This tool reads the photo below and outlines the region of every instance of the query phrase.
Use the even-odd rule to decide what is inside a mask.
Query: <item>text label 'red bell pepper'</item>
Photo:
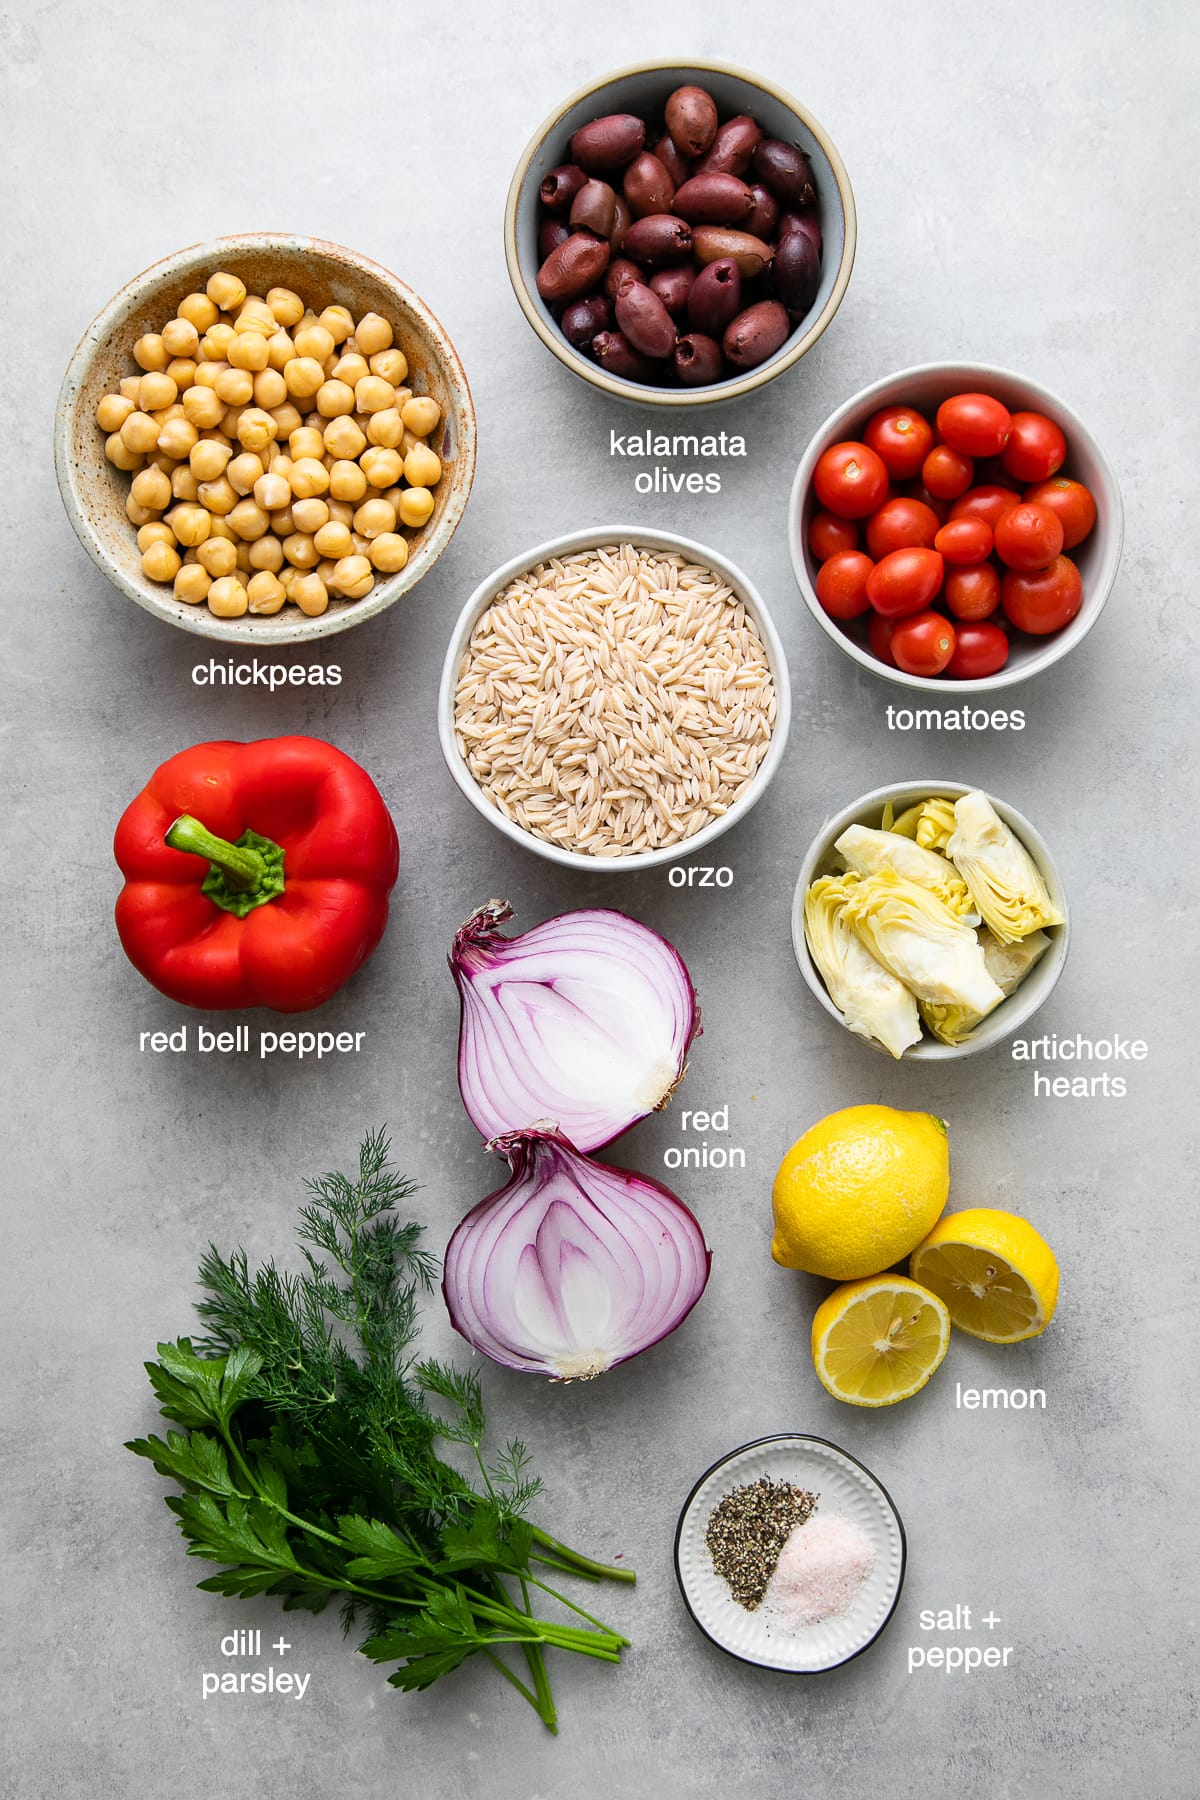
[[[126,882],[116,904],[116,924],[126,954],[141,974],[165,995],[183,1004],[212,1011],[263,1005],[285,1013],[302,1012],[326,1002],[372,954],[383,932],[399,860],[397,833],[379,792],[365,770],[337,748],[315,738],[288,736],[249,743],[209,742],[182,751],[159,767],[117,825],[113,851]]]

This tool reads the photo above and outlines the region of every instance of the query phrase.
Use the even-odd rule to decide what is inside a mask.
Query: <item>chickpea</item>
[[[211,387],[197,385],[185,391],[182,402],[186,418],[200,430],[214,429],[219,423],[224,414],[224,403]]]
[[[390,348],[370,356],[369,361],[370,372],[386,380],[397,388],[406,379],[409,369],[407,358],[399,348]]]
[[[315,428],[302,425],[288,437],[288,450],[293,459],[307,458],[320,460],[325,450],[323,433]]]
[[[163,325],[161,340],[168,357],[194,357],[199,347],[199,333],[195,324],[180,315]]]
[[[201,437],[189,454],[189,467],[198,480],[207,481],[218,479],[225,471],[232,454],[230,446],[216,438]]]
[[[125,500],[125,513],[129,522],[139,528],[150,522],[154,522],[156,518],[155,510],[144,506],[137,502],[130,493]]]
[[[323,450],[338,460],[344,459],[355,460],[366,447],[367,439],[352,419],[343,415],[330,420],[323,432]]]
[[[171,486],[169,477],[160,468],[148,467],[134,475],[130,491],[133,499],[138,505],[160,511],[165,509],[171,502]]]
[[[302,575],[293,585],[289,597],[307,616],[318,616],[327,609],[329,602],[329,592],[325,583],[316,571]]]
[[[238,495],[228,480],[223,476],[213,481],[200,483],[198,489],[198,501],[211,513],[223,518],[231,512],[238,501]]]
[[[244,542],[256,541],[265,535],[269,529],[269,515],[251,496],[241,500],[228,515],[228,521],[231,527]]]
[[[369,540],[382,534],[395,532],[396,514],[390,503],[378,496],[365,501],[357,510],[353,517],[354,530],[361,536]]]
[[[283,372],[288,391],[294,398],[308,398],[315,395],[326,379],[323,364],[314,358],[297,355],[286,363]]]
[[[395,400],[395,391],[391,384],[377,376],[367,375],[356,384],[354,391],[357,410],[366,414],[372,414],[393,407]]]
[[[398,510],[401,523],[411,528],[424,525],[433,513],[435,503],[433,494],[424,486],[415,486],[407,489],[402,493],[399,503]]]
[[[360,352],[368,357],[374,353],[386,350],[393,345],[393,329],[390,323],[374,312],[369,312],[356,323],[354,334],[356,343]]]
[[[339,345],[352,335],[354,328],[353,318],[348,309],[339,305],[329,305],[320,314],[319,323],[333,338],[335,345]]]
[[[330,519],[350,527],[353,521],[354,506],[348,501],[335,498],[331,498],[328,503]]]
[[[297,408],[289,401],[279,406],[268,409],[277,426],[277,439],[288,441],[292,432],[302,425],[302,416]]]
[[[185,563],[177,573],[174,579],[174,594],[177,599],[196,606],[204,601],[211,587],[212,579],[206,570],[198,563],[189,564]]]
[[[218,306],[205,294],[197,292],[187,295],[178,308],[178,317],[192,324],[199,334],[205,332],[217,321],[219,314]]]
[[[278,573],[277,577],[287,599],[290,600],[293,586],[300,577],[302,572],[289,564],[285,563]]]
[[[208,280],[205,291],[208,298],[222,310],[231,313],[243,303],[246,297],[245,284],[238,278],[224,271],[217,271]]]
[[[269,290],[266,296],[266,302],[279,326],[290,327],[296,325],[303,318],[305,309],[303,300],[293,291],[283,287],[274,287]]]
[[[274,512],[289,504],[291,496],[290,484],[283,474],[264,473],[253,483],[253,492],[256,503],[268,513]]]
[[[280,448],[278,441],[268,448],[266,466],[267,473],[283,475],[285,479],[289,479],[289,494],[290,492],[290,472],[293,465],[293,460],[288,450]]]
[[[248,407],[239,418],[236,433],[239,442],[247,451],[258,452],[264,450],[275,439],[278,428],[275,421],[268,412],[256,407]]]
[[[209,389],[215,392],[215,384],[218,377],[229,365],[223,361],[202,361],[197,364],[193,385]]]
[[[138,528],[136,541],[140,551],[145,552],[153,543],[165,543],[174,549],[176,543],[176,535],[167,521],[153,521]]]
[[[278,327],[278,322],[272,310],[263,299],[251,295],[240,309],[234,322],[236,332],[240,335],[260,336],[265,338],[273,335]]]
[[[373,567],[381,573],[394,573],[403,569],[408,561],[409,551],[407,541],[400,535],[393,533],[383,533],[373,541],[369,555],[369,559]]]
[[[418,396],[405,403],[401,413],[404,426],[419,438],[427,437],[437,426],[442,416],[440,407],[436,401],[427,396]]]
[[[236,571],[239,575],[250,576],[253,571],[253,566],[250,560],[250,551],[252,546],[249,542],[239,541],[236,550]]]
[[[332,335],[326,328],[319,324],[302,325],[294,332],[294,342],[298,358],[312,358],[323,366],[333,355],[335,348],[335,343]]]
[[[315,572],[328,587],[336,567],[336,560],[332,558],[323,558],[318,564]]]
[[[314,536],[314,543],[323,558],[332,558],[336,560],[352,553],[353,546],[351,533],[346,524],[330,519],[317,530]]]
[[[292,339],[286,331],[279,330],[268,339],[269,367],[277,371],[282,371],[288,362],[295,358],[296,354]]]
[[[268,367],[255,373],[253,380],[253,401],[256,406],[268,411],[272,408],[283,405],[287,400],[286,384],[282,375],[278,370]]]
[[[406,481],[413,487],[432,487],[440,480],[442,473],[442,463],[435,453],[426,445],[419,443],[409,450],[404,459],[404,473]]]
[[[134,402],[124,396],[111,394],[103,397],[98,404],[96,413],[97,425],[107,434],[118,432],[126,419],[135,409]]]
[[[226,467],[225,476],[238,495],[244,497],[252,491],[255,484],[264,474],[263,463],[258,455],[247,452],[233,458]]]
[[[225,361],[229,347],[236,335],[232,326],[223,321],[219,321],[206,332],[201,342],[201,356],[205,361]]]
[[[138,393],[140,385],[140,376],[124,377],[119,381],[119,393],[121,397],[129,399],[136,406]]]
[[[133,348],[133,358],[140,368],[148,372],[157,372],[164,371],[170,358],[161,336],[155,333],[149,333],[139,338]]]
[[[135,454],[144,455],[156,448],[159,431],[158,425],[144,412],[136,410],[128,415],[120,429],[120,436],[127,449]]]
[[[338,502],[355,502],[362,499],[367,489],[367,479],[357,462],[350,460],[336,460],[330,470],[330,492]]]
[[[244,406],[253,399],[253,377],[251,371],[230,366],[218,374],[214,384],[215,393],[228,406]]]
[[[236,569],[237,553],[235,544],[225,537],[211,536],[196,549],[197,561],[213,579],[232,575]]]
[[[398,450],[380,447],[373,447],[362,454],[360,465],[371,486],[382,489],[395,485],[400,479],[402,471],[406,466],[402,461]]]
[[[161,430],[157,442],[160,451],[177,462],[185,461],[200,437],[197,428],[183,415],[171,419]]]
[[[314,568],[320,557],[310,536],[300,533],[292,533],[283,540],[282,547],[285,558],[295,568],[305,570]]]
[[[268,366],[270,353],[267,337],[256,330],[246,329],[238,332],[228,349],[227,358],[232,367],[247,372],[261,371]]]
[[[106,439],[105,452],[107,460],[115,466],[125,472],[135,471],[143,466],[144,454],[130,449],[119,432],[115,432]]]
[[[168,364],[166,373],[175,383],[178,392],[181,393],[195,383],[198,364],[191,358],[175,357]]]
[[[291,511],[295,530],[305,534],[312,535],[328,521],[329,510],[325,500],[316,496],[293,500]]]
[[[205,508],[197,504],[185,504],[177,505],[168,516],[168,521],[179,543],[189,548],[197,548],[208,539],[211,529],[211,517]]]
[[[171,483],[173,496],[178,501],[191,503],[197,501],[198,491],[198,481],[188,465],[182,463],[175,466],[171,474]]]
[[[158,582],[173,581],[182,566],[182,559],[173,547],[163,542],[157,542],[149,547],[143,554],[141,560],[141,569],[148,579]]]
[[[210,611],[217,617],[233,618],[243,616],[248,609],[248,597],[246,589],[236,575],[229,574],[214,580],[208,591],[207,600]]]
[[[404,431],[401,414],[394,406],[372,415],[367,428],[367,435],[371,443],[377,447],[396,448],[402,442]]]
[[[346,352],[335,362],[332,372],[332,378],[343,382],[352,387],[371,373],[370,367],[365,358],[355,352]]]
[[[271,526],[272,530],[281,542],[293,534],[295,528],[290,505],[271,514]]]
[[[370,592],[374,584],[374,573],[366,555],[351,555],[338,560],[330,584],[334,591],[349,599],[360,599]]]
[[[322,462],[313,456],[301,456],[296,458],[290,478],[293,495],[299,499],[322,495],[329,488],[329,473]]]
[[[277,574],[284,562],[283,551],[279,540],[272,532],[249,544],[249,563],[257,571],[266,571]]]
[[[336,380],[327,380],[319,389],[316,396],[316,409],[324,417],[330,419],[353,412],[355,408],[355,390],[347,384]]]
[[[232,441],[236,438],[238,425],[244,410],[243,406],[226,405],[220,420],[220,429],[225,436]]]
[[[248,610],[253,615],[264,616],[276,613],[284,606],[286,598],[284,589],[273,571],[260,570],[251,577],[246,587]]]

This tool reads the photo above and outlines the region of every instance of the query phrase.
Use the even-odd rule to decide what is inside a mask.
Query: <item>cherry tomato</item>
[[[968,565],[984,561],[993,549],[993,532],[991,526],[983,519],[973,516],[965,516],[941,526],[934,539],[934,546],[948,563],[954,565]]]
[[[873,512],[886,498],[888,486],[888,470],[874,450],[861,442],[847,441],[835,445],[823,453],[814,470],[813,485],[822,506],[842,519],[859,519]]]
[[[893,627],[890,646],[896,665],[907,673],[924,676],[936,676],[946,668],[954,653],[956,642],[956,628],[945,618],[935,611],[924,611],[916,615],[901,619]]]
[[[946,444],[940,444],[928,453],[921,471],[923,483],[930,493],[939,499],[954,500],[967,491],[974,482],[974,466],[972,458]]]
[[[929,606],[941,587],[944,569],[942,556],[930,548],[914,546],[895,550],[884,556],[874,567],[867,579],[866,588],[868,599],[875,610],[892,619],[917,613]]]
[[[989,617],[1001,603],[1001,578],[991,563],[984,562],[974,565],[951,567],[946,574],[943,598],[948,608],[955,618],[967,621],[976,621]]]
[[[857,550],[837,552],[825,561],[818,572],[815,584],[817,596],[824,610],[834,619],[845,620],[860,616],[870,608],[865,588],[867,579],[875,566],[870,557]]]
[[[1063,546],[1068,551],[1086,538],[1095,525],[1097,514],[1096,502],[1090,490],[1080,482],[1059,476],[1027,488],[1024,499],[1047,508],[1056,514],[1063,526],[1064,533]]]
[[[1012,414],[1010,437],[1002,453],[1002,466],[1009,475],[1023,482],[1041,481],[1055,475],[1065,460],[1068,448],[1064,434],[1055,422],[1038,412],[1023,411]]]
[[[894,627],[892,621],[880,614],[872,612],[868,627],[868,643],[872,651],[879,660],[891,667],[897,666],[891,650],[891,639]]]
[[[890,498],[872,514],[866,525],[867,546],[872,557],[877,560],[892,551],[909,546],[931,547],[940,524],[935,513],[919,500],[908,498]]]
[[[837,553],[855,550],[858,546],[858,528],[852,521],[839,518],[828,512],[820,511],[813,514],[809,523],[807,536],[809,548],[816,559],[822,563]]]
[[[958,627],[956,647],[947,667],[947,673],[954,678],[966,680],[983,678],[999,671],[1007,662],[1010,650],[1009,641],[1004,631],[997,625],[985,623],[968,623]]]
[[[863,433],[865,443],[877,453],[894,479],[909,480],[917,475],[934,442],[932,427],[921,414],[906,406],[894,405],[880,410],[870,419]]]
[[[984,457],[999,454],[1007,444],[1011,426],[1011,415],[1001,403],[989,395],[978,393],[966,393],[954,396],[942,403],[937,412],[937,427],[944,441],[954,449],[973,457]]]
[[[922,481],[918,480],[905,485],[907,486],[902,490],[903,497],[922,502],[935,516],[939,525],[947,521],[950,510],[950,503],[933,494],[927,489]]]
[[[974,486],[953,503],[950,514],[951,520],[967,517],[981,518],[994,530],[999,517],[1020,500],[1020,495],[1013,489],[998,485]]]
[[[1009,569],[1003,577],[1001,596],[1004,612],[1013,624],[1032,635],[1048,635],[1059,630],[1077,615],[1083,600],[1083,586],[1078,568],[1070,558],[1060,554],[1049,568],[1033,572]]]
[[[1046,568],[1062,550],[1064,539],[1063,525],[1052,511],[1035,503],[1022,501],[1001,515],[995,527],[995,546],[998,556],[1009,567],[1027,571]]]

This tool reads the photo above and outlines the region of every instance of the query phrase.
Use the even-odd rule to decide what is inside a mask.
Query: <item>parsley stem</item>
[[[556,1719],[546,1719],[535,1696],[505,1663],[500,1657],[484,1646],[481,1652],[518,1691],[542,1718],[552,1733],[557,1734],[557,1726]]]
[[[632,1584],[636,1581],[636,1573],[631,1569],[605,1565],[586,1557],[570,1548],[535,1526],[532,1530],[534,1541],[568,1563],[574,1568],[597,1579],[610,1579]]]

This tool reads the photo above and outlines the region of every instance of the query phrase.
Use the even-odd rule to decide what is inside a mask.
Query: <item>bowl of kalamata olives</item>
[[[563,103],[535,133],[514,174],[505,211],[505,250],[513,290],[532,328],[559,360],[590,383],[623,400],[665,406],[708,404],[745,395],[792,367],[818,339],[837,311],[849,281],[857,239],[853,193],[841,158],[824,129],[799,103],[766,79],[715,63],[633,66],[592,84]]]

